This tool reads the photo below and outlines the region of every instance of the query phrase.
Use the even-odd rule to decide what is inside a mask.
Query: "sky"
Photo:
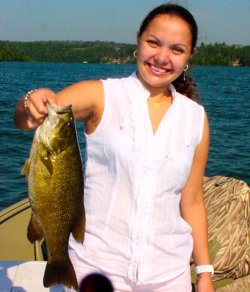
[[[149,11],[160,4],[166,3],[164,1],[150,0],[0,0],[0,40],[21,41],[71,40],[90,41],[112,41],[120,43],[125,43],[136,44],[136,34],[143,19]],[[220,43],[244,45],[250,45],[250,0],[181,0],[172,2],[182,5],[190,11],[196,19],[199,29],[198,44],[202,42],[207,43]]]

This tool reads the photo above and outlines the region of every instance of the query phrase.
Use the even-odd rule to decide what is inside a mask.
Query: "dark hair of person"
[[[105,276],[101,274],[97,273],[93,273],[88,275],[80,282],[79,292],[113,292],[114,290],[113,286],[110,280]]]
[[[183,7],[177,4],[167,3],[168,4],[163,4],[159,6],[154,9],[146,16],[141,25],[138,33],[138,37],[140,37],[154,18],[160,15],[166,15],[175,16],[180,18],[186,22],[189,26],[192,37],[191,53],[193,53],[196,46],[197,39],[198,33],[198,28],[195,19],[189,11]],[[198,95],[195,89],[196,85],[190,76],[183,72],[173,83],[177,91],[194,100]]]

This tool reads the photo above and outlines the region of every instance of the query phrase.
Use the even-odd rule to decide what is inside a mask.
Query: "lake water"
[[[47,87],[57,91],[77,81],[89,79],[104,79],[108,77],[121,77],[129,75],[136,69],[135,65],[81,64],[47,63],[13,63],[1,62],[0,68],[0,140],[0,210],[27,196],[27,186],[24,177],[20,175],[21,168],[28,156],[34,132],[23,132],[14,128],[12,120],[13,112],[17,100],[29,90],[34,88]],[[243,180],[250,184],[250,177],[249,173],[250,165],[250,133],[249,129],[250,121],[250,67],[208,67],[198,66],[192,68],[190,73],[195,80],[200,94],[199,103],[203,104],[208,114],[211,134],[210,150],[206,173],[209,176],[219,175],[228,176]],[[81,130],[82,124],[77,125],[81,148],[85,147]]]

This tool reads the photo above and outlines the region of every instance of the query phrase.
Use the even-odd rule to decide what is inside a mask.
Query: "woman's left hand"
[[[197,291],[200,292],[213,292],[215,291],[213,285],[210,273],[203,273],[199,275],[198,274],[197,281],[198,281],[197,286]]]

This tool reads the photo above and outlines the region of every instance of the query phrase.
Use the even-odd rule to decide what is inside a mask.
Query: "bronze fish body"
[[[68,255],[68,242],[70,234],[79,242],[83,242],[84,238],[85,222],[85,213],[83,201],[83,172],[73,113],[70,106],[59,106],[47,104],[48,110],[48,114],[44,121],[37,129],[35,133],[29,157],[23,169],[23,173],[26,174],[28,181],[28,189],[32,212],[27,234],[29,241],[33,243],[37,240],[44,238],[47,248],[48,254],[48,258],[43,281],[45,287],[60,284],[78,289],[77,281],[74,269]]]

